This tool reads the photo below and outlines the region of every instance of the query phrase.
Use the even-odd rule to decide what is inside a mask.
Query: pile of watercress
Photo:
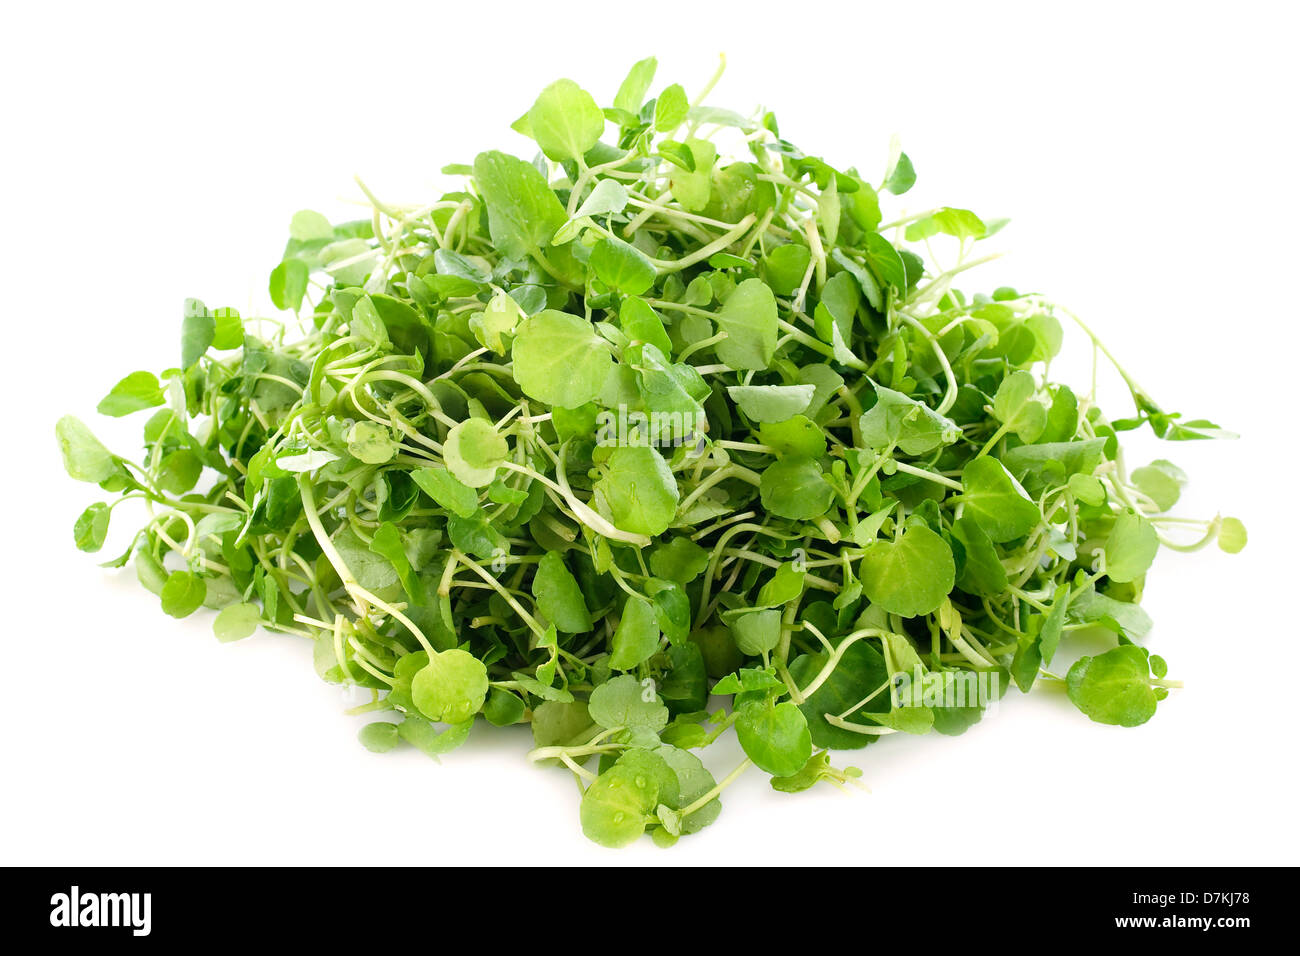
[[[913,163],[896,149],[880,181],[829,164],[782,139],[772,113],[749,117],[703,105],[674,83],[647,100],[657,63],[637,62],[607,109],[569,79],[548,86],[514,127],[540,147],[531,161],[492,150],[447,170],[466,185],[418,208],[372,201],[369,220],[334,224],[310,210],[296,214],[269,295],[297,326],[187,302],[177,368],[126,375],[98,405],[110,417],[149,410],[140,462],[111,453],[74,417],[56,425],[67,472],[118,496],[89,506],[75,524],[77,547],[98,551],[117,504],[143,501],[150,515],[121,556],[174,618],[212,607],[219,640],[244,639],[260,626],[310,639],[319,676],[368,692],[361,743],[378,752],[406,743],[436,757],[463,744],[477,722],[532,725],[532,760],[568,768],[582,785],[581,827],[597,843],[619,847],[647,832],[661,845],[702,829],[718,816],[721,790],[753,764],[782,792],[851,781],[860,771],[833,767],[827,751],[861,749],[892,733],[963,733],[1007,687],[1051,683],[1096,722],[1133,726],[1150,719],[1171,686],[1163,660],[1139,646],[1151,623],[1137,602],[1158,547],[1241,549],[1246,533],[1237,520],[1169,518],[1185,476],[1167,460],[1127,470],[1116,434],[1145,424],[1168,441],[1221,436],[1215,425],[1164,411],[1116,364],[1137,409],[1118,421],[1045,373],[1062,342],[1061,306],[1007,287],[968,297],[952,286],[999,224],[950,206],[887,220],[881,206],[913,185]],[[697,755],[733,725],[746,759],[718,781]],[[1059,668],[1063,642],[1084,629],[1110,632],[1114,648]]]

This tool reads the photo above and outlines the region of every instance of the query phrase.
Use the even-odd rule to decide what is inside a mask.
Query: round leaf
[[[427,665],[415,674],[411,686],[412,699],[419,710],[431,720],[457,724],[467,721],[477,713],[484,703],[489,687],[486,669],[482,662],[466,651],[453,649],[434,654]]]
[[[946,542],[938,535],[923,525],[915,524],[908,527],[899,539],[892,541],[878,541],[869,547],[862,561],[861,579],[864,592],[872,603],[891,613],[909,617],[931,613],[937,610],[954,586],[955,568],[952,552]]]

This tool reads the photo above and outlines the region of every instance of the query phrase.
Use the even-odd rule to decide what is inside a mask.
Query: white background
[[[3,257],[4,522],[3,713],[0,723],[0,862],[56,864],[831,863],[1296,863],[1295,385],[1297,353],[1296,16],[1289,4],[672,4],[394,4],[23,5],[8,11],[4,42]],[[262,312],[291,213],[304,206],[352,219],[356,172],[385,198],[422,202],[444,187],[437,169],[495,146],[531,156],[531,146],[507,128],[548,81],[567,74],[607,103],[632,60],[656,53],[659,81],[700,87],[725,49],[730,65],[711,102],[747,111],[759,102],[777,111],[784,135],[835,164],[882,170],[890,134],[899,133],[920,174],[900,210],[950,203],[1014,222],[992,242],[1011,253],[966,286],[1040,288],[1087,317],[1160,403],[1241,431],[1240,442],[1134,446],[1130,463],[1167,455],[1193,476],[1179,513],[1208,517],[1218,509],[1246,520],[1252,543],[1241,556],[1164,554],[1149,579],[1146,605],[1157,622],[1149,643],[1187,685],[1136,731],[1093,725],[1053,694],[1011,695],[998,713],[961,738],[892,738],[856,755],[872,794],[775,794],[756,771],[726,792],[721,820],[672,849],[599,850],[579,834],[576,789],[566,773],[527,767],[528,731],[477,728],[469,746],[436,764],[411,751],[373,756],[358,745],[337,688],[318,682],[300,639],[266,634],[226,647],[211,638],[209,611],[176,623],[125,572],[106,571],[72,547],[71,522],[100,491],[62,475],[51,429],[59,414],[76,412],[122,453],[135,451],[140,420],[98,420],[93,406],[125,372],[174,365],[183,297]],[[1056,373],[1087,390],[1087,350],[1076,335]],[[709,757],[719,778],[735,763],[734,750]],[[119,526],[103,556],[128,540]]]

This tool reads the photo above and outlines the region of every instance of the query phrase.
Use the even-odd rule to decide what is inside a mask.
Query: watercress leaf
[[[771,362],[775,352],[778,331],[776,302],[771,289],[760,279],[754,278],[743,281],[727,298],[717,316],[718,328],[729,336],[716,346],[718,359],[733,369],[760,371],[766,369]]]
[[[1007,428],[1028,444],[1039,438],[1047,424],[1047,409],[1036,397],[1037,385],[1031,373],[1021,370],[1012,373],[1001,382],[993,401],[994,416]]]
[[[200,575],[187,571],[175,571],[168,574],[160,595],[163,611],[172,617],[184,618],[201,607],[207,592],[206,582]]]
[[[817,459],[826,453],[826,434],[812,421],[804,415],[797,414],[785,420],[760,424],[757,434],[759,442],[764,445],[773,449],[778,457]]]
[[[1247,544],[1247,532],[1243,523],[1238,519],[1232,517],[1222,518],[1217,538],[1217,544],[1224,552],[1232,554],[1239,553]]]
[[[591,253],[590,264],[599,279],[608,286],[634,296],[641,295],[653,285],[656,273],[652,261],[641,251],[617,238],[604,238],[597,242]]]
[[[668,366],[667,357],[672,351],[672,346],[662,320],[655,310],[642,299],[630,295],[620,304],[619,319],[621,328],[633,342],[649,343],[658,350],[664,361],[655,363],[660,368],[666,371]]]
[[[732,638],[737,648],[744,654],[751,656],[759,656],[774,649],[780,641],[781,631],[781,611],[774,609],[742,609],[724,614],[724,619],[730,627]]]
[[[283,310],[299,311],[305,295],[310,275],[310,267],[299,258],[290,258],[282,261],[271,272],[268,283],[269,295],[276,308]],[[215,321],[212,335],[215,339]]]
[[[916,176],[913,164],[906,152],[900,152],[895,163],[888,174],[882,187],[895,195],[901,195],[907,192],[915,182]]]
[[[581,158],[598,142],[604,128],[605,118],[592,96],[570,79],[560,79],[544,89],[528,112],[529,133],[549,159],[559,161]]]
[[[629,674],[614,677],[592,690],[588,708],[592,721],[607,729],[644,730],[655,734],[667,725],[669,713],[656,693],[652,682],[644,683],[635,676]]]
[[[807,409],[815,393],[813,385],[762,385],[758,386],[727,386],[727,393],[732,400],[748,418],[757,423],[777,423],[786,421]]]
[[[801,285],[811,260],[811,253],[807,246],[797,243],[787,243],[771,249],[763,258],[761,266],[763,278],[777,295],[788,296],[793,294]]]
[[[648,817],[653,811],[658,799],[658,783],[654,778],[633,768],[616,765],[603,773],[587,787],[580,804],[580,820],[584,835],[599,845],[611,848],[623,847],[633,842],[644,833]]]
[[[478,495],[472,488],[462,483],[448,469],[438,466],[430,466],[411,471],[411,477],[415,482],[436,504],[464,518],[470,518],[478,509]]]
[[[616,179],[601,179],[577,209],[574,218],[581,219],[605,216],[621,212],[627,206],[628,196],[626,188]]]
[[[440,732],[434,728],[430,722],[414,714],[408,713],[397,727],[397,731],[400,738],[436,760],[442,755],[451,751],[464,744],[473,726],[472,720],[450,725]]]
[[[398,444],[393,441],[388,429],[380,424],[368,421],[362,421],[354,424],[347,433],[348,453],[360,461],[369,464],[382,464],[391,460],[398,451]]]
[[[237,641],[251,636],[257,629],[261,622],[261,611],[256,605],[245,603],[236,603],[224,607],[215,617],[213,623],[214,636],[223,643]]]
[[[1105,564],[1107,576],[1113,581],[1124,583],[1133,581],[1145,574],[1154,559],[1159,547],[1159,540],[1154,527],[1148,520],[1129,508],[1117,516],[1105,545]]]
[[[136,411],[160,405],[165,401],[165,394],[156,376],[152,373],[144,371],[136,371],[119,381],[97,407],[98,413],[113,417],[121,417]]]
[[[522,259],[544,247],[566,219],[565,210],[539,171],[532,165],[507,154],[495,151],[478,154],[474,163],[474,180],[485,203],[492,242],[510,259]]]
[[[619,529],[636,534],[655,536],[665,531],[675,516],[679,498],[676,481],[668,464],[657,450],[646,445],[612,448],[601,470],[601,476],[593,485],[595,508]]]
[[[680,536],[654,547],[650,554],[649,560],[650,568],[657,577],[666,579],[685,585],[703,573],[709,562],[709,552],[688,537]]]
[[[761,474],[760,495],[763,506],[770,512],[781,517],[797,520],[811,520],[824,515],[834,502],[834,490],[824,477],[821,467],[817,462],[802,458],[782,458],[769,465]]]
[[[774,704],[769,700],[747,702],[737,708],[736,730],[741,746],[748,757],[761,769],[775,776],[792,776],[803,767],[812,754],[812,741],[806,718],[793,702]]]
[[[689,107],[687,96],[682,86],[678,84],[672,84],[663,90],[656,100],[654,116],[654,127],[657,132],[668,134],[672,132],[687,118]]]
[[[326,217],[319,213],[312,210],[301,210],[293,214],[290,223],[289,232],[292,239],[302,242],[309,242],[315,240],[329,240],[334,238],[334,229]]]
[[[512,346],[515,379],[526,395],[543,402],[567,408],[575,408],[595,400],[605,388],[613,373],[614,365],[607,343],[599,336],[590,322],[578,316],[548,309],[530,317],[521,324]]]
[[[566,633],[581,633],[591,629],[592,619],[578,582],[566,566],[560,554],[552,551],[546,553],[538,563],[531,587],[531,592],[536,600],[539,612],[560,631]]]
[[[1115,647],[1102,655],[1081,657],[1069,670],[1066,680],[1067,693],[1071,700],[1086,716],[1099,723],[1131,727],[1144,723],[1154,715],[1158,700],[1150,683],[1150,670],[1146,651],[1132,644]]]
[[[1148,465],[1134,469],[1130,476],[1132,484],[1155,503],[1160,512],[1171,510],[1179,499],[1182,487],[1186,482],[1186,475],[1179,467],[1165,460],[1155,460]]]
[[[954,586],[955,566],[951,549],[942,538],[927,527],[913,524],[907,527],[899,538],[893,541],[877,541],[869,546],[862,560],[860,575],[864,592],[872,603],[891,613],[906,617],[928,614],[937,610]]]
[[[969,514],[976,520],[995,544],[1025,536],[1043,520],[1038,507],[999,461],[990,457],[972,459],[963,469],[961,481],[963,489],[960,499],[964,514]]]
[[[368,750],[375,753],[384,753],[390,751],[401,742],[398,725],[388,721],[381,720],[368,723],[362,726],[358,732],[358,738],[361,744]]]
[[[464,650],[452,649],[430,654],[429,663],[414,675],[411,685],[412,699],[421,713],[431,720],[453,724],[457,724],[470,720],[484,704],[488,690],[488,679],[486,669],[481,661]]]
[[[660,635],[656,612],[650,602],[639,597],[629,596],[626,601],[612,640],[609,666],[616,670],[630,670],[642,663],[659,648]]]
[[[634,115],[639,112],[645,96],[653,80],[657,67],[657,58],[648,57],[635,63],[620,86],[613,100],[613,108]]]
[[[863,442],[870,448],[883,451],[895,445],[907,455],[922,455],[942,445],[951,444],[960,436],[960,430],[956,423],[904,394],[873,382],[877,397],[875,405],[862,415],[859,424]]]
[[[490,485],[509,452],[507,441],[491,424],[481,419],[471,418],[459,423],[450,430],[443,448],[444,462],[456,480],[471,488],[481,488]]]
[[[518,325],[525,317],[524,312],[515,299],[505,292],[496,292],[481,312],[474,313],[469,320],[469,326],[479,343],[499,355],[505,355],[507,350],[506,337],[513,336]]]
[[[961,544],[964,560],[958,584],[964,591],[984,597],[995,598],[1006,591],[1008,580],[1006,570],[993,543],[984,529],[973,516],[965,514],[954,522],[952,532]]]
[[[77,519],[74,525],[74,540],[78,549],[87,552],[96,552],[102,548],[108,531],[111,511],[108,505],[102,502],[96,502],[87,507]]]
[[[114,457],[79,419],[69,415],[61,418],[56,424],[56,434],[65,469],[69,475],[76,480],[97,483],[105,481],[118,471],[118,466]]]

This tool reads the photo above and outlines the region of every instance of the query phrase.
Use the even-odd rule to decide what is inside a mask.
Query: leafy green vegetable
[[[954,287],[1002,223],[952,205],[909,216],[887,208],[916,182],[913,161],[896,146],[876,184],[782,140],[773,115],[744,116],[690,100],[677,82],[657,88],[654,57],[636,63],[606,108],[570,79],[548,85],[512,127],[538,146],[531,159],[490,150],[445,170],[465,183],[418,206],[395,208],[376,200],[366,219],[335,224],[311,209],[294,212],[267,290],[287,325],[185,301],[178,367],[125,375],[98,404],[112,418],[148,409],[138,461],[115,456],[74,416],[54,427],[67,473],[115,497],[89,504],[72,524],[76,548],[100,551],[119,501],[146,502],[149,518],[119,558],[175,618],[209,607],[219,641],[243,640],[261,628],[303,636],[323,680],[374,692],[359,742],[376,753],[408,745],[436,759],[465,744],[476,722],[531,725],[534,763],[573,772],[582,785],[581,828],[597,844],[621,847],[645,834],[664,847],[713,823],[725,787],[754,765],[783,793],[855,781],[859,771],[833,767],[828,749],[859,749],[896,734],[964,733],[1012,681],[1023,691],[1052,682],[1095,722],[1140,725],[1178,684],[1143,647],[1153,624],[1138,602],[1159,547],[1243,549],[1247,531],[1237,518],[1171,518],[1187,476],[1163,458],[1128,472],[1119,434],[1142,425],[1171,442],[1228,437],[1217,425],[1163,409],[1117,364],[1135,412],[1110,420],[1090,395],[1047,379],[1047,365],[1067,344],[1062,319],[1072,321],[1112,365],[1111,353],[1075,315],[1043,296],[1006,287],[968,295]],[[745,759],[716,778],[697,754],[733,730]],[[1079,632],[1114,645],[1067,666]],[[724,129],[741,133],[742,155],[726,154]]]

